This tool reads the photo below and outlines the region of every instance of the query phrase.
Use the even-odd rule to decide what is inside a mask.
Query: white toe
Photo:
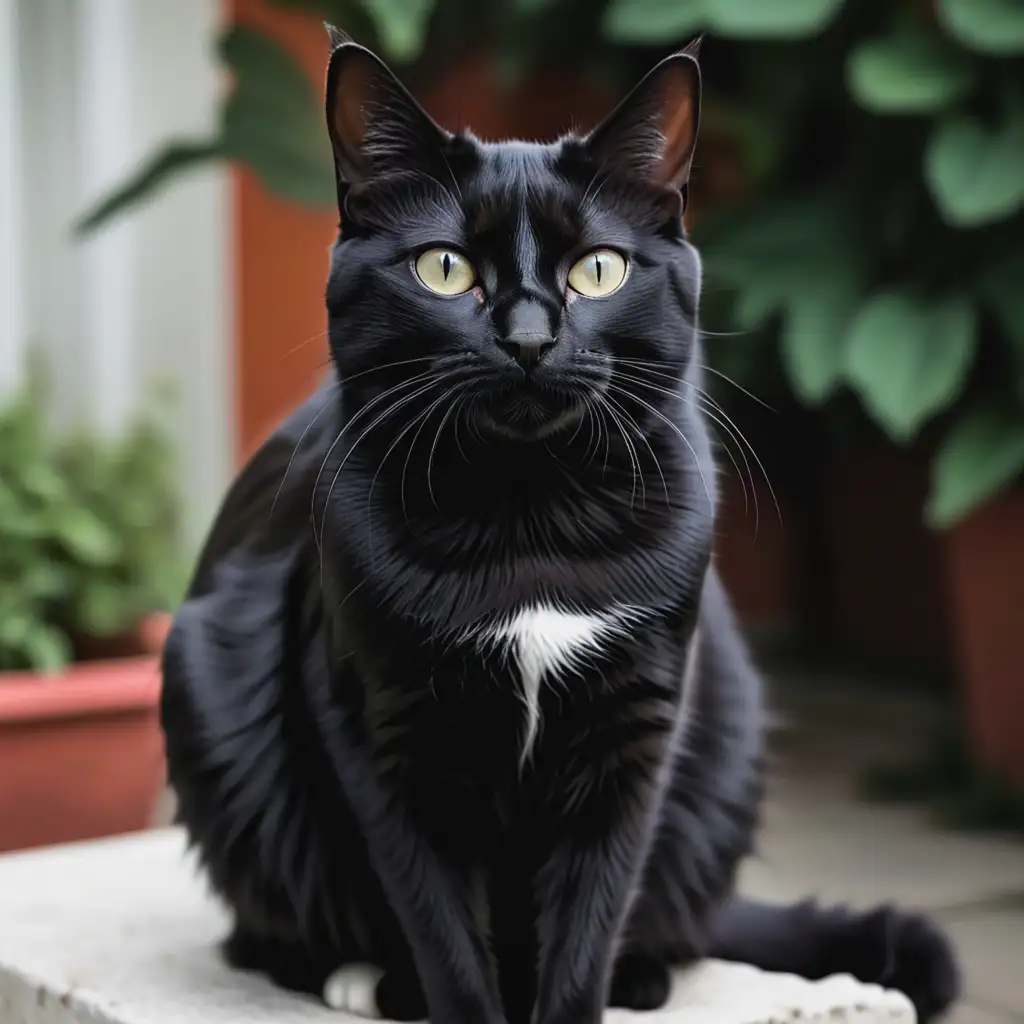
[[[379,968],[369,964],[355,963],[344,965],[330,974],[324,983],[323,1000],[332,1009],[345,1012],[368,1019],[380,1020],[380,1015],[376,1002],[376,985],[384,973]]]

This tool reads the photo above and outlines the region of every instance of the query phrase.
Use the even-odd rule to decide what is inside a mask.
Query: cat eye
[[[626,261],[622,255],[612,249],[597,249],[582,257],[571,269],[568,276],[568,284],[578,293],[587,297],[598,298],[607,296],[618,289],[625,279],[627,270]]]
[[[476,279],[475,270],[465,256],[451,249],[443,248],[432,248],[419,255],[415,262],[415,271],[420,281],[430,290],[440,295],[453,296],[465,293],[473,287]]]

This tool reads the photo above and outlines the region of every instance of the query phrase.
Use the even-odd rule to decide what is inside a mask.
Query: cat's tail
[[[945,1011],[960,994],[960,973],[953,947],[944,932],[930,918],[887,905],[860,912],[843,906],[823,907],[812,901],[791,905],[772,905],[735,897],[721,910],[713,931],[710,955],[721,959],[748,963],[765,970],[794,974],[815,980],[834,974],[850,974],[859,980],[902,991],[913,1001],[920,1024],[924,1024]]]

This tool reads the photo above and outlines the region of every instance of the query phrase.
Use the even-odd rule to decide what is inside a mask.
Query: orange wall
[[[337,225],[333,210],[313,210],[272,197],[246,168],[233,169],[232,210],[236,283],[236,432],[239,459],[246,458],[278,420],[311,390],[327,362],[323,298],[329,248]],[[231,15],[272,34],[298,58],[318,87],[324,77],[329,41],[319,19],[274,9],[257,0],[229,0]]]

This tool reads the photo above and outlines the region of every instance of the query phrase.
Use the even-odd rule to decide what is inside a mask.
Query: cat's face
[[[586,418],[624,410],[641,424],[668,402],[672,379],[684,373],[692,352],[700,274],[698,257],[682,234],[682,199],[697,127],[699,76],[693,56],[682,53],[661,64],[601,126],[585,138],[570,137],[549,145],[522,142],[484,143],[467,134],[453,136],[434,125],[375,57],[351,43],[336,48],[328,78],[328,119],[337,162],[342,226],[327,293],[333,360],[359,406],[374,401],[399,426],[433,404],[438,414],[466,418],[479,437],[524,444],[579,430]]]

